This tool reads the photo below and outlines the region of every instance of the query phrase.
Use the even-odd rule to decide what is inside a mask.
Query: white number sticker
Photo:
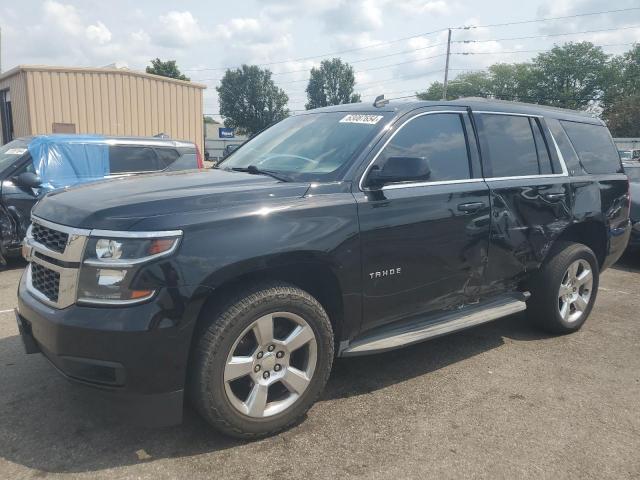
[[[5,154],[10,155],[20,155],[24,154],[27,150],[26,148],[11,148],[5,152]]]
[[[368,124],[373,125],[379,122],[383,117],[382,115],[358,114],[349,114],[342,118],[338,123],[349,123]]]

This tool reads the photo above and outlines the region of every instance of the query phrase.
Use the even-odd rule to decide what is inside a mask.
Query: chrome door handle
[[[548,193],[543,196],[548,200],[557,200],[561,199],[565,197],[565,193]]]
[[[467,203],[459,204],[457,207],[458,210],[465,213],[474,213],[481,209],[485,206],[485,202],[470,202],[472,203]]]

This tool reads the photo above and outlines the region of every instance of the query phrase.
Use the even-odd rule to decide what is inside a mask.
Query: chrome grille
[[[69,237],[67,233],[49,228],[43,225],[34,222],[32,226],[31,235],[35,241],[56,252],[63,253],[65,250]]]
[[[25,286],[28,291],[42,302],[55,308],[65,308],[75,303],[79,271],[79,267],[83,257],[84,250],[90,231],[57,224],[32,215],[32,225],[27,231],[23,247],[23,254],[30,263],[25,276]]]
[[[31,282],[34,288],[47,297],[51,302],[57,302],[58,300],[60,285],[60,273],[57,272],[37,263],[31,263]]]

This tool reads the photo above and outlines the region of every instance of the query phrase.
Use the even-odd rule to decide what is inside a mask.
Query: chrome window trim
[[[565,161],[551,130],[547,128],[547,130],[552,140],[560,162],[562,173],[552,174],[545,174],[498,177],[488,177],[484,179],[487,182],[507,180],[530,179],[569,177],[569,176]],[[507,115],[543,119],[543,115],[530,114],[503,112],[485,111],[473,111],[473,113],[484,114]]]
[[[371,190],[365,188],[363,184],[364,180],[370,171],[373,165],[382,152],[383,152],[394,137],[410,122],[423,116],[435,114],[454,114],[463,115],[468,112],[465,110],[436,110],[434,111],[423,112],[409,118],[405,121],[395,130],[378,151],[370,162],[360,178],[358,186],[361,191],[366,192]],[[422,186],[422,184],[434,185],[438,182],[411,182],[413,183],[399,184],[391,184],[387,187],[404,188],[408,188],[414,186]],[[465,179],[446,181],[447,182],[455,182],[473,180],[478,181],[482,181],[482,178],[476,178],[474,179]],[[382,188],[384,190],[386,186]]]
[[[539,175],[513,176],[499,177],[486,178],[485,181],[489,183],[490,182],[510,180],[515,180],[524,179],[522,180],[531,179],[542,179],[551,178],[568,177],[568,175],[558,174],[541,174]]]
[[[561,175],[565,176],[569,175],[565,160],[563,155],[557,143],[552,131],[548,128],[547,129],[549,134],[553,142],[556,152],[558,156],[562,171]]]
[[[483,114],[505,115],[512,116],[519,116],[535,118],[544,118],[544,115],[532,114],[521,113],[503,112],[494,111],[478,110],[472,110],[472,113]]]
[[[386,185],[382,187],[382,191],[391,190],[405,188],[420,187],[427,186],[450,185],[472,183],[484,182],[484,178],[474,178],[472,179],[452,180],[446,181],[424,182],[415,182],[403,184],[402,183],[392,184]]]

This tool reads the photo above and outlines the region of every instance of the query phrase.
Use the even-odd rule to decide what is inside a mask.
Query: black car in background
[[[44,135],[17,139],[0,147],[0,264],[4,263],[5,258],[18,255],[20,251],[20,246],[30,222],[31,209],[39,199],[52,190],[109,178],[156,172],[202,168],[202,162],[195,143],[154,137],[109,137],[98,135]]]
[[[322,393],[335,357],[373,354],[415,343],[523,311],[539,327],[559,335],[578,331],[589,316],[597,296],[599,275],[622,255],[629,240],[629,184],[609,131],[601,121],[577,112],[506,102],[463,99],[450,102],[360,103],[317,109],[286,118],[248,141],[215,169],[115,179],[52,193],[37,204],[23,250],[29,262],[19,285],[17,319],[28,353],[40,352],[68,378],[127,400],[132,414],[165,424],[180,421],[186,394],[209,424],[232,436],[254,438],[278,432],[300,419]],[[372,376],[378,360],[370,359]]]
[[[640,162],[623,162],[623,165],[625,172],[628,176],[630,184],[631,206],[630,215],[632,226],[631,238],[630,239],[628,249],[635,252],[640,251]]]

